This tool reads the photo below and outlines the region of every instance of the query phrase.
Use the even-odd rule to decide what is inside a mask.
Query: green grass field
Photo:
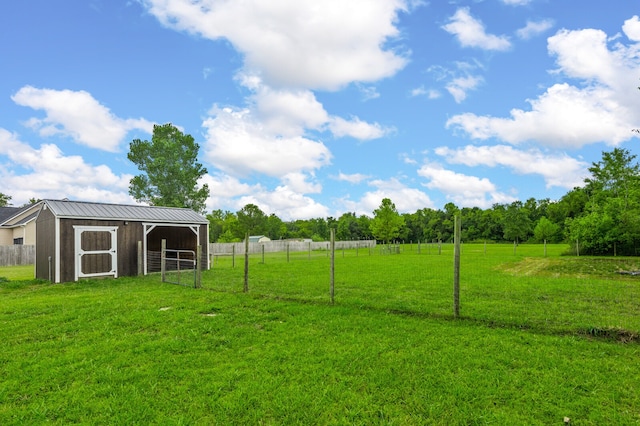
[[[567,416],[573,425],[640,424],[640,348],[637,337],[640,327],[640,278],[617,273],[640,269],[639,259],[561,257],[564,246],[549,247],[546,258],[540,246],[499,246],[464,245],[461,276],[461,319],[452,319],[452,247],[427,248],[406,247],[400,255],[336,253],[335,304],[329,302],[329,263],[325,253],[292,253],[288,262],[282,254],[250,257],[249,293],[243,293],[243,259],[217,258],[213,270],[203,272],[203,290],[160,283],[159,276],[95,280],[55,285],[31,280],[0,282],[0,370],[0,424],[360,424],[519,424],[536,425],[561,424]],[[0,268],[0,278],[8,275],[6,268]]]

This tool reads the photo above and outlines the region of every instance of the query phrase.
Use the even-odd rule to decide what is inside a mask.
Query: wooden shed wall
[[[55,270],[56,266],[55,247],[55,223],[56,219],[49,209],[43,209],[39,214],[36,223],[36,278],[41,279],[55,281]],[[48,261],[51,256],[51,262]]]
[[[61,282],[73,281],[75,277],[75,233],[74,226],[88,226],[117,227],[117,242],[118,276],[132,276],[137,274],[137,242],[144,239],[142,223],[130,222],[125,226],[125,221],[115,221],[80,219],[60,219],[60,258]],[[111,261],[106,257],[97,256],[87,260],[94,263],[85,265],[85,271],[104,270],[103,263]],[[92,242],[87,241],[84,249],[93,249],[104,248],[105,241],[96,240]]]

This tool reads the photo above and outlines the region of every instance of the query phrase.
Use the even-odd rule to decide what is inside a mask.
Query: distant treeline
[[[495,204],[489,209],[458,207],[453,203],[447,203],[442,210],[426,208],[402,215],[404,222],[397,237],[398,241],[412,242],[453,241],[454,215],[460,213],[462,220],[462,240],[466,242],[483,241],[506,242],[540,242],[557,243],[566,242],[573,249],[579,249],[581,254],[616,255],[635,255],[640,244],[640,167],[628,150],[617,148],[610,152],[603,152],[602,160],[593,164],[589,169],[591,176],[585,179],[585,185],[571,190],[558,200],[528,198],[525,202],[517,201],[507,204]],[[346,213],[337,218],[329,217],[284,222],[274,214],[267,215],[254,204],[249,204],[237,212],[214,210],[210,215],[210,242],[240,242],[248,231],[253,235],[264,235],[272,239],[304,238],[316,241],[327,241],[331,227],[336,229],[336,239],[343,240],[375,239],[371,225],[374,219],[366,215],[358,216],[354,213]]]

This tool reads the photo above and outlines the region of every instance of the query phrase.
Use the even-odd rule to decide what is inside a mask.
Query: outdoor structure
[[[270,241],[272,240],[268,237],[263,235],[258,235],[256,236],[249,236],[249,242],[252,243],[261,243]]]
[[[167,249],[191,250],[197,253],[197,246],[201,247],[201,269],[208,269],[208,220],[190,209],[133,205],[122,205],[61,200],[43,200],[36,221],[36,278],[49,280],[56,283],[74,281],[85,277],[108,276],[131,276],[160,271],[161,240],[165,240]]]
[[[42,203],[38,202],[24,207],[0,207],[0,246],[17,245],[35,245],[35,240],[36,218]]]

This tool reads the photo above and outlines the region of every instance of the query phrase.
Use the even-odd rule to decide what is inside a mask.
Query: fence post
[[[198,244],[196,251],[196,270],[195,285],[194,283],[195,288],[200,288],[201,286],[201,273],[202,269],[201,265],[202,261],[202,246]]]
[[[331,257],[330,266],[330,294],[331,304],[334,304],[334,287],[335,279],[334,281],[335,273],[335,229],[331,228],[330,231],[330,250],[331,254],[330,259]]]
[[[459,303],[460,281],[460,244],[461,222],[460,216],[458,213],[455,217],[454,249],[454,279],[453,298],[454,318],[459,318]]]
[[[247,231],[245,238],[245,248],[244,269],[244,285],[243,290],[245,293],[249,291],[248,283],[249,273],[249,234]]]
[[[161,242],[161,281],[165,283],[166,265],[166,239],[162,239]]]
[[[265,262],[265,248],[264,244],[261,245],[262,259],[262,264],[266,263]]]
[[[143,246],[142,241],[138,241],[137,244],[137,275],[139,276],[143,275]]]
[[[286,248],[287,259],[287,263],[289,263],[290,259],[290,245],[288,242]]]
[[[232,268],[235,268],[235,259],[236,247],[235,242],[232,246]]]

